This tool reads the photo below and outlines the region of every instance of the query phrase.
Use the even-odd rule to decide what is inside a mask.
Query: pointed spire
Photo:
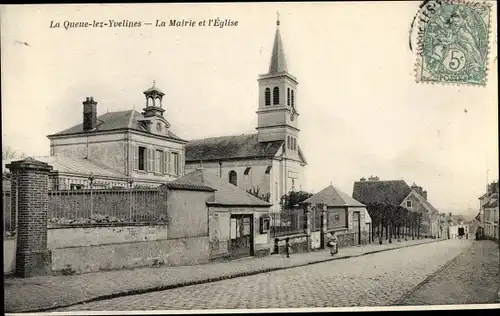
[[[269,70],[269,74],[277,73],[282,72],[287,72],[287,67],[285,55],[283,46],[281,38],[279,26],[280,24],[279,16],[279,12],[277,12],[277,23],[276,21],[277,26],[275,35],[274,42]]]

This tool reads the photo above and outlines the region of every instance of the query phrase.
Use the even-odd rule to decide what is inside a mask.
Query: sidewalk
[[[431,239],[422,239],[397,242],[357,246],[339,249],[339,254],[332,258],[327,250],[292,254],[289,259],[284,255],[273,255],[261,258],[248,258],[220,263],[214,263],[192,266],[168,267],[150,267],[100,272],[68,276],[49,276],[26,278],[4,278],[5,306],[5,312],[30,312],[43,311],[93,301],[107,299],[120,296],[131,295],[215,281],[311,264],[316,263],[353,257],[400,248],[439,241]]]

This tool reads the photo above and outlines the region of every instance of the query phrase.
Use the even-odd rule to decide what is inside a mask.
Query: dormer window
[[[407,200],[406,203],[406,207],[408,208],[412,208],[412,201],[411,200]]]
[[[156,126],[157,133],[158,132],[162,132],[162,124],[161,123],[157,123]]]

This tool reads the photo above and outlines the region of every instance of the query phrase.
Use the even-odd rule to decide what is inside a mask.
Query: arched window
[[[294,106],[294,90],[292,90],[291,93],[291,105]]]
[[[287,88],[287,105],[290,106],[290,88]]]
[[[273,92],[273,105],[278,105],[279,103],[279,98],[280,100],[279,93],[279,89],[278,87],[274,87]]]
[[[265,105],[267,106],[271,105],[271,92],[270,88],[266,88],[265,91]]]
[[[233,170],[232,169],[229,173],[229,182],[234,185],[237,186],[237,173]]]

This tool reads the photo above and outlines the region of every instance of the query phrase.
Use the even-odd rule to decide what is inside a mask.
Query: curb
[[[310,262],[303,263],[287,266],[280,266],[274,267],[251,271],[247,271],[243,272],[215,277],[207,278],[200,280],[196,280],[167,285],[158,286],[142,289],[125,290],[121,292],[102,295],[72,303],[64,303],[43,308],[15,311],[4,311],[9,313],[44,312],[56,309],[105,300],[121,297],[143,294],[160,291],[201,284],[214,282],[241,277],[254,275],[276,271],[300,267],[337,260],[359,257],[371,254],[388,251],[438,242],[445,240],[433,240],[429,242],[386,249],[375,250],[356,255],[351,255],[340,257],[336,257]]]

